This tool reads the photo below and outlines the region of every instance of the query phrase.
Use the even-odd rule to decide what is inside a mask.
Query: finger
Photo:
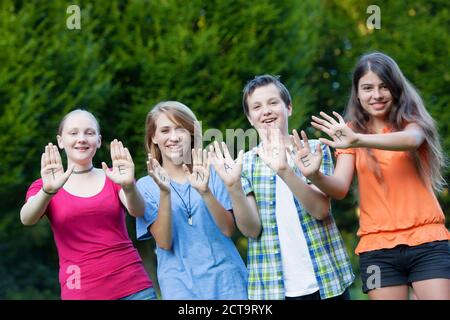
[[[150,175],[154,174],[153,173],[153,168],[151,164],[151,161],[146,161],[147,169],[147,173]]]
[[[263,144],[263,145],[268,143],[268,134],[266,129],[260,129],[262,128],[258,129],[257,130],[257,131],[261,140]]]
[[[49,149],[48,144],[45,148],[44,154],[45,166],[49,165],[50,163],[51,165],[50,158]]]
[[[52,143],[49,143],[48,148],[49,156],[49,160],[51,164],[55,164],[56,162],[55,156],[54,153],[54,149]]]
[[[154,171],[152,170],[154,170],[152,162],[152,156],[149,152],[148,154],[147,167],[148,172],[150,170]]]
[[[207,151],[205,150],[203,150],[202,153],[202,157],[203,167],[207,168],[209,164]]]
[[[41,169],[43,169],[46,165],[45,153],[44,152],[41,156]]]
[[[195,166],[197,164],[196,157],[196,151],[197,150],[193,149],[191,151],[192,162],[192,166]]]
[[[225,142],[222,142],[222,147],[224,154],[225,158],[228,159],[232,160],[234,159],[231,155],[227,146]]]
[[[133,161],[130,153],[128,149],[128,148],[125,147],[124,150],[125,155],[125,159],[130,162],[133,163]]]
[[[215,152],[218,158],[220,159],[224,159],[224,157],[222,153],[221,149],[218,142],[216,141],[214,141],[214,146]]]
[[[299,151],[302,150],[303,146],[303,145],[300,138],[298,133],[297,130],[294,129],[293,132],[293,139],[294,143]]]
[[[73,163],[67,170],[64,174],[63,176],[64,182],[65,183],[68,179],[72,173],[75,167],[75,166]]]
[[[332,124],[338,124],[336,120],[330,116],[325,113],[326,112],[321,111],[320,114],[323,118],[327,120]]]
[[[182,167],[185,175],[187,176],[191,175],[191,173],[187,165],[185,164],[183,164]]]
[[[333,114],[337,119],[338,117],[338,119],[341,124],[345,124],[345,121],[343,117],[338,113],[334,111],[333,110]]]
[[[110,150],[111,156],[112,161],[114,161],[118,159],[118,156],[116,150],[116,141],[115,139],[111,142],[110,146]]]
[[[237,161],[236,159],[236,164],[241,167],[242,167],[243,162],[243,158],[244,152],[243,150],[240,150],[238,154]]]
[[[121,141],[118,141],[117,146],[117,148],[120,159],[126,159],[126,153],[124,149],[125,149]]]
[[[331,147],[335,148],[335,145],[333,141],[323,138],[319,138],[319,140],[320,142],[325,144]]]
[[[57,146],[54,146],[54,152],[55,156],[56,164],[61,164],[62,166],[62,160]]]
[[[203,162],[202,149],[197,149],[197,156],[198,164],[199,166],[203,166],[204,164]]]
[[[318,118],[319,117],[312,116],[313,122],[314,122],[323,126],[327,128],[328,130],[331,126],[331,123],[327,122],[326,120]]]
[[[306,150],[310,151],[310,148],[308,139],[306,134],[302,129],[301,133],[303,144]]]
[[[321,156],[322,156],[322,149],[320,144],[319,142],[316,146],[316,148],[315,153]]]
[[[162,168],[161,167],[158,161],[154,158],[152,158],[152,166],[154,170],[158,170]]]
[[[325,133],[331,137],[332,135],[332,133],[330,129],[320,124],[313,122],[311,122],[311,125],[315,128]]]

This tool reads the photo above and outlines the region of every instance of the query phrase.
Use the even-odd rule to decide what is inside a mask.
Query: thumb
[[[63,179],[65,183],[67,181],[69,177],[72,173],[75,167],[76,166],[72,164],[66,171],[63,175]]]
[[[110,178],[110,175],[111,173],[106,163],[104,162],[102,162],[102,168],[108,178]]]
[[[322,148],[320,143],[317,143],[316,148],[316,153],[321,156],[322,156]]]
[[[189,176],[191,173],[189,169],[186,164],[183,164],[182,167],[184,171],[185,175]]]

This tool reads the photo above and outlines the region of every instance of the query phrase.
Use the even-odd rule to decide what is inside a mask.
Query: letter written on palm
[[[259,136],[261,140],[261,145],[257,148],[257,152],[259,156],[264,162],[267,166],[277,173],[280,171],[285,170],[288,166],[286,152],[286,147],[279,129],[258,129]]]
[[[207,193],[209,187],[208,184],[210,173],[210,164],[208,160],[208,155],[206,150],[198,149],[199,150],[192,149],[192,158],[193,162],[192,171],[191,173],[189,169],[184,163],[183,165],[184,171],[187,178],[190,184],[201,194]]]
[[[148,153],[147,170],[150,177],[152,177],[155,182],[162,191],[166,191],[166,192],[170,191],[170,177],[167,173],[161,166],[158,161],[154,158],[152,156],[150,153]]]
[[[223,154],[218,142],[214,141],[214,146],[210,145],[209,157],[212,165],[217,173],[228,188],[234,186],[236,182],[239,182],[242,170],[243,151],[241,150],[238,155],[236,161],[232,158],[225,143],[223,141],[222,144]]]
[[[73,170],[74,166],[71,166],[65,173],[63,167],[61,158],[57,147],[50,142],[45,148],[45,150],[41,158],[41,175],[44,189],[48,192],[55,193],[65,184]]]
[[[348,127],[345,121],[341,115],[333,111],[333,115],[339,120],[337,122],[335,119],[323,112],[320,112],[320,114],[323,118],[312,116],[312,120],[311,125],[315,128],[325,133],[334,140],[322,138],[319,139],[321,142],[326,144],[331,147],[343,149],[347,148],[354,147],[358,140],[357,136],[352,129]]]
[[[302,130],[301,132],[302,140],[300,138],[296,130],[294,128],[292,139],[294,150],[293,154],[291,155],[296,165],[300,170],[304,176],[308,178],[314,175],[319,171],[322,159],[322,151],[319,143],[314,153],[312,153],[310,147],[306,133]]]
[[[111,150],[112,168],[113,169],[109,170],[106,163],[102,162],[102,167],[106,175],[114,182],[121,185],[122,187],[130,185],[134,183],[134,164],[131,156],[127,148],[123,147],[123,142],[115,140],[111,142]]]

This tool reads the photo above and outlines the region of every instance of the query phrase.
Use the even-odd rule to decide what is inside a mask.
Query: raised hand
[[[288,168],[288,164],[286,154],[286,148],[281,133],[279,129],[258,129],[259,137],[261,138],[262,142],[261,146],[257,148],[257,152],[260,157],[271,169],[277,173]]]
[[[75,166],[71,166],[65,173],[63,167],[61,158],[57,147],[50,142],[45,148],[45,150],[41,158],[41,175],[43,183],[43,187],[46,192],[51,193],[55,193],[65,184],[73,170]]]
[[[225,143],[223,141],[222,144],[223,154],[218,142],[214,141],[214,148],[211,144],[210,146],[208,154],[210,161],[213,166],[215,170],[222,180],[227,187],[232,187],[236,182],[240,181],[241,171],[242,173],[242,168],[243,150],[240,151],[236,160],[233,160],[231,156]]]
[[[160,189],[162,191],[170,192],[170,177],[165,170],[164,170],[156,159],[152,157],[150,153],[148,153],[147,169],[149,176],[153,178],[153,179]]]
[[[134,164],[131,156],[128,149],[124,147],[121,141],[117,141],[115,138],[111,143],[111,148],[112,170],[109,170],[107,164],[102,161],[102,167],[106,175],[114,182],[121,185],[123,188],[129,186],[134,183]]]
[[[201,195],[206,194],[209,190],[208,181],[209,183],[210,169],[210,164],[208,159],[208,155],[206,150],[198,149],[199,150],[192,149],[192,158],[193,162],[192,171],[191,173],[189,169],[184,163],[183,166],[186,175],[189,182]]]
[[[305,177],[309,178],[315,174],[319,172],[320,167],[322,159],[322,150],[318,142],[316,149],[314,153],[312,153],[309,145],[307,136],[303,129],[301,132],[302,142],[296,130],[294,128],[293,133],[292,140],[294,148],[294,152],[291,156],[297,166]]]
[[[318,139],[322,142],[334,148],[341,148],[343,149],[348,148],[355,147],[358,141],[358,137],[352,129],[348,127],[345,121],[341,115],[333,111],[333,115],[339,120],[337,122],[335,119],[323,112],[320,112],[320,114],[323,118],[323,119],[313,116],[312,117],[313,121],[310,123],[313,127],[325,133],[334,140],[322,138]]]

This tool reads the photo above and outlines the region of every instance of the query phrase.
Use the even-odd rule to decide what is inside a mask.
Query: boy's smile
[[[279,89],[273,84],[267,85],[256,88],[252,94],[248,96],[247,101],[249,108],[247,117],[251,125],[258,129],[268,128],[275,129],[279,129],[284,133],[288,133],[288,118],[292,112],[292,106],[290,105],[286,106],[280,95]]]

